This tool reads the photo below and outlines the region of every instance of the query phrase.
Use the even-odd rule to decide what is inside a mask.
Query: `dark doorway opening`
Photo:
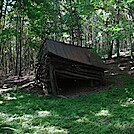
[[[74,79],[66,78],[62,78],[57,76],[57,81],[58,91],[57,91],[59,95],[71,95],[76,94],[82,92],[89,92],[91,89],[91,91],[94,89],[92,88],[99,85],[99,81],[90,80]]]

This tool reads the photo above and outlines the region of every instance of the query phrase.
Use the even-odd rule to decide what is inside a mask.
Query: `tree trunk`
[[[112,57],[113,45],[114,41],[113,40],[109,43],[112,43],[108,45],[110,45],[110,49],[108,55],[108,59],[111,59]]]
[[[18,40],[18,36],[17,34],[16,37],[16,56],[15,69],[15,75],[18,75],[18,70],[19,56],[19,45]],[[17,16],[16,29],[18,35],[18,21],[19,21],[18,18],[18,14]]]
[[[120,55],[120,45],[119,36],[116,40],[117,53],[117,57],[121,56]],[[116,23],[118,26],[119,22],[119,16],[120,18],[119,14],[120,16],[120,11],[118,7],[117,12],[117,19]],[[120,3],[119,0],[117,1],[117,5],[121,4]]]
[[[118,38],[116,41],[117,53],[117,57],[121,56],[120,55],[120,48],[119,50],[120,46],[120,42]]]
[[[0,21],[2,17],[2,10],[3,12],[2,8],[3,10],[4,0],[1,0],[0,7]]]
[[[19,17],[20,21],[20,33],[19,46],[19,76],[22,76],[22,35],[23,27],[22,20],[21,16]]]

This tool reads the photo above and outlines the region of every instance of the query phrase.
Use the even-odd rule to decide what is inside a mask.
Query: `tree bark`
[[[4,4],[4,0],[1,0],[0,7],[0,21],[2,17],[3,6]]]
[[[110,43],[110,49],[108,55],[108,59],[111,59],[112,57],[113,45],[114,41],[112,40]]]
[[[23,27],[21,15],[19,18],[20,22],[20,33],[19,46],[19,76],[22,76],[22,33],[23,29],[22,29]]]
[[[15,65],[15,75],[18,75],[18,70],[19,56],[19,48],[18,37],[17,33],[18,34],[18,23],[19,19],[18,18],[18,13],[17,15],[16,28],[17,34],[16,35],[16,58],[15,62],[16,60]]]
[[[121,56],[120,55],[120,45],[119,36],[116,40],[117,53],[117,57]],[[118,7],[117,12],[117,19],[116,23],[118,26],[119,22],[119,19],[120,15],[119,17],[120,13],[120,9]],[[117,5],[121,4],[120,3],[119,0],[117,1]]]

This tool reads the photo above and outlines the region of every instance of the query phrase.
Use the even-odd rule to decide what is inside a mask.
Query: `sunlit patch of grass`
[[[50,114],[50,112],[46,111],[39,111],[38,114],[38,116],[42,117],[46,116],[49,116]]]
[[[67,134],[68,133],[67,130],[63,129],[53,126],[49,126],[44,128],[44,132],[47,134]]]
[[[134,91],[132,90],[134,86],[133,82],[134,78],[133,76],[127,76],[123,77],[124,83],[118,87],[111,86],[108,90],[81,96],[76,98],[59,98],[52,96],[45,96],[34,94],[27,92],[23,92],[16,90],[17,91],[4,92],[0,98],[0,133],[5,134],[25,134],[23,133],[32,134],[90,134],[104,134],[108,133],[113,134],[132,134],[134,130],[134,104]]]
[[[94,115],[99,116],[110,116],[111,114],[110,115],[109,110],[102,110]]]
[[[0,101],[0,104],[3,104],[3,101]]]
[[[131,106],[129,105],[134,105],[134,99],[132,98],[126,98],[128,99],[124,102],[121,102],[121,106],[126,107]]]

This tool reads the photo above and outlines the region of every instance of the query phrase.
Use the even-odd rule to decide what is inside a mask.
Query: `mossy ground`
[[[2,94],[0,98],[0,133],[3,134],[132,134],[134,131],[134,76],[123,76],[114,80],[116,81],[122,78],[122,82],[120,86],[109,86],[107,90],[104,90],[99,92],[95,92],[85,95],[74,98],[64,97],[66,98],[60,98],[52,96],[46,96],[34,94],[18,90],[9,91]]]

